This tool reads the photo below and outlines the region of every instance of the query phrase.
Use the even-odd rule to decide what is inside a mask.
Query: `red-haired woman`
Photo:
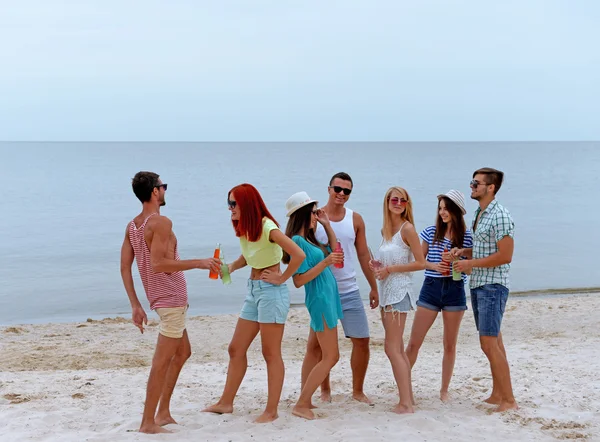
[[[299,246],[281,232],[277,223],[270,213],[256,188],[249,184],[240,184],[229,191],[228,204],[235,233],[239,237],[242,253],[240,257],[229,265],[230,273],[249,265],[251,269],[247,295],[231,341],[228,349],[230,358],[224,391],[218,402],[202,411],[222,414],[233,412],[233,402],[247,369],[247,350],[259,332],[261,336],[262,352],[267,365],[268,385],[268,397],[265,412],[254,421],[258,423],[271,422],[279,416],[277,412],[284,379],[284,365],[281,353],[281,344],[290,303],[286,281],[297,271],[306,256]],[[291,256],[290,263],[282,275],[280,268],[283,250]]]

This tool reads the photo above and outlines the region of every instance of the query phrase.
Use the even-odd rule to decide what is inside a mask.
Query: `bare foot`
[[[397,406],[392,409],[392,412],[399,414],[407,414],[414,413],[414,410],[412,406],[402,405],[404,404],[398,404]]]
[[[271,413],[263,412],[263,414],[258,417],[253,421],[256,423],[267,423],[272,422],[278,418],[278,414],[276,413]]]
[[[493,411],[498,412],[502,412],[512,410],[518,410],[518,406],[516,402],[501,402],[499,406]]]
[[[317,409],[318,407],[311,403],[309,407],[311,409]]]
[[[231,414],[233,411],[233,405],[225,405],[218,403],[203,409],[202,412],[206,412],[220,414]]]
[[[368,397],[362,392],[358,393],[353,393],[353,399],[359,402],[365,403],[371,405],[372,405],[372,403]]]
[[[295,406],[292,411],[292,414],[299,417],[309,420],[314,420],[315,416],[313,412],[308,408],[301,407]]]
[[[139,432],[149,434],[170,433],[172,433],[172,431],[167,430],[156,424],[151,424],[147,425],[144,425],[140,427]]]
[[[496,396],[492,394],[490,397],[485,400],[484,401],[484,402],[489,404],[498,405],[502,403],[501,397],[497,396]]]
[[[330,391],[321,391],[321,393],[320,397],[321,401],[330,403],[332,400]]]
[[[448,391],[441,391],[440,393],[440,397],[441,401],[445,403],[449,401],[449,395]]]
[[[165,414],[167,415],[157,415],[155,418],[155,423],[160,426],[164,426],[170,424],[178,424],[170,414]]]

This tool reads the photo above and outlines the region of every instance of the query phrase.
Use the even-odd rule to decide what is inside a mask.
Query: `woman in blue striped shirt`
[[[449,252],[453,247],[468,248],[472,247],[472,234],[466,227],[464,216],[466,212],[464,194],[455,190],[451,190],[445,194],[438,196],[438,213],[435,225],[427,227],[420,234],[423,252],[426,257],[425,279],[417,303],[417,308],[406,353],[412,368],[417,360],[418,352],[426,335],[441,310],[444,328],[443,338],[444,342],[444,352],[442,366],[442,381],[440,397],[443,402],[448,401],[448,390],[454,367],[459,328],[467,306],[464,285],[467,277],[463,273],[459,281],[453,280],[449,263],[452,259]]]

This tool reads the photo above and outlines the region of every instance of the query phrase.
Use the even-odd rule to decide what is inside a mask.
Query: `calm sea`
[[[436,195],[453,188],[468,194],[472,170],[488,165],[505,171],[505,182],[497,198],[512,213],[516,224],[516,245],[511,273],[513,291],[554,288],[580,288],[600,285],[600,273],[597,268],[600,237],[595,228],[599,221],[598,180],[600,173],[600,142],[564,143],[531,143],[0,143],[0,167],[4,207],[0,222],[0,324],[74,321],[118,315],[129,315],[129,305],[119,274],[119,254],[127,223],[141,210],[129,181],[138,170],[156,171],[169,186],[162,213],[172,219],[182,258],[210,257],[217,241],[221,243],[228,261],[239,255],[239,243],[233,233],[226,204],[227,191],[240,182],[250,182],[258,188],[278,221],[285,226],[284,203],[292,193],[302,190],[325,203],[329,177],[340,170],[350,173],[356,183],[348,205],[365,217],[368,242],[376,248],[380,238],[382,198],[387,188],[393,185],[405,186],[413,199],[417,230],[432,224],[436,215]],[[233,274],[233,284],[227,286],[209,279],[206,271],[187,271],[191,314],[237,313],[243,301],[248,269]],[[303,302],[304,292],[290,285],[293,302]],[[147,304],[139,276],[134,274],[138,296]],[[467,199],[469,223],[477,203]],[[360,273],[360,284],[366,296],[367,282]],[[422,273],[415,274],[416,289],[420,288]]]

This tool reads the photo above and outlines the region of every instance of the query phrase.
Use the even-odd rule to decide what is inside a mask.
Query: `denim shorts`
[[[384,306],[380,306],[380,309],[385,313],[383,314],[390,313],[407,313],[413,309],[411,302],[410,295],[406,294],[404,298],[400,301],[396,303]]]
[[[342,307],[343,317],[341,320],[343,330],[346,338],[369,338],[369,327],[363,301],[358,290],[356,291],[340,294],[340,299]]]
[[[509,294],[509,289],[500,284],[487,284],[485,285],[471,289],[471,300],[476,326],[480,336],[498,336],[499,334],[505,308]]]
[[[463,280],[455,281],[450,277],[432,277],[426,276],[417,302],[417,306],[439,312],[443,310],[445,311],[454,312],[467,310],[466,296]]]
[[[240,318],[251,321],[261,323],[270,323],[285,324],[290,307],[289,292],[287,284],[276,285],[260,280],[248,280],[248,291],[241,311]]]

